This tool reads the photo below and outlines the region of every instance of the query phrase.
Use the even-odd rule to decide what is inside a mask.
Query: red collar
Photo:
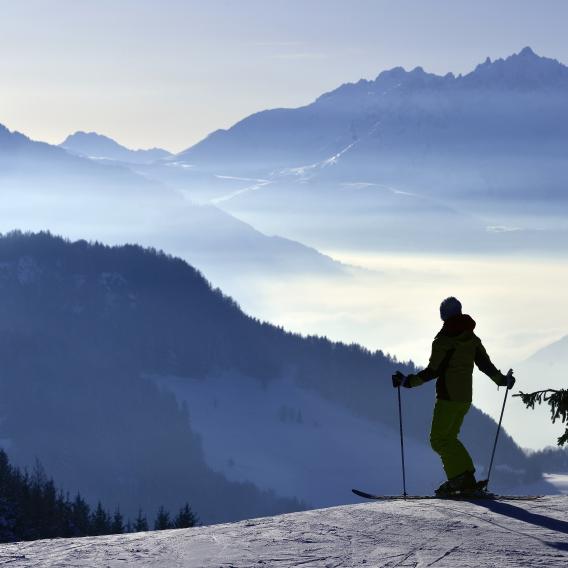
[[[476,323],[469,315],[465,314],[460,314],[450,318],[444,322],[442,329],[440,333],[450,336],[456,336],[462,333],[467,331],[471,332],[475,329]]]

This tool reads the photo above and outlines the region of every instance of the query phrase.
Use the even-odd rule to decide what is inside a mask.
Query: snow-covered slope
[[[274,381],[263,386],[251,378],[226,376],[197,380],[178,377],[159,380],[160,384],[172,390],[188,408],[193,429],[201,436],[208,465],[233,481],[251,481],[260,489],[273,490],[279,495],[297,498],[311,507],[319,507],[356,502],[350,486],[372,488],[381,487],[384,492],[395,493],[401,488],[400,443],[398,432],[393,427],[355,415],[340,405],[326,400],[314,392],[302,388],[291,380]],[[406,438],[408,487],[415,491],[432,491],[443,476],[437,456],[424,444],[412,438]],[[477,464],[480,471],[484,464]]]
[[[35,567],[154,567],[217,568],[284,567],[298,566],[314,568],[364,567],[385,568],[405,567],[424,568],[431,566],[438,568],[563,567],[568,564],[568,497],[544,497],[536,501],[468,502],[442,501],[396,501],[346,506],[251,520],[214,526],[127,535],[50,540],[0,545],[0,563],[16,568]]]

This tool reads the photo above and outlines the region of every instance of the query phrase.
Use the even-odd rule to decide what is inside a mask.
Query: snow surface
[[[376,568],[410,567],[419,568],[434,566],[438,568],[553,567],[568,566],[568,497],[544,497],[536,501],[466,502],[432,500],[377,502],[331,508],[205,527],[114,536],[59,539],[0,545],[0,564],[15,567],[114,567],[121,566],[225,568],[302,566],[329,568],[366,566]]]

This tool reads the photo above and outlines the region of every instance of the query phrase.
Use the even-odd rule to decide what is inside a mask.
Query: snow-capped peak
[[[371,94],[382,95],[393,89],[415,90],[454,87],[493,89],[511,89],[515,90],[563,87],[568,86],[568,67],[554,59],[537,55],[528,45],[520,51],[507,57],[492,60],[489,56],[472,71],[464,75],[455,76],[452,72],[442,76],[427,72],[420,65],[408,71],[400,66],[382,71],[373,81],[361,80],[356,83],[343,84],[338,88],[321,96],[318,100],[343,100],[347,97],[357,97]]]
[[[568,80],[568,68],[555,59],[545,57],[537,55],[528,45],[519,52],[504,58],[500,58],[493,61],[488,57],[470,73],[464,76],[464,81],[469,84],[489,87],[528,88],[556,86],[559,82],[565,85]]]

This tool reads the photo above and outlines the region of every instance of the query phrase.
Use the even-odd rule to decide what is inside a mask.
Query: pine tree
[[[100,535],[109,534],[110,530],[110,519],[108,514],[103,508],[101,503],[99,502],[95,511],[92,516],[91,521],[91,534],[96,535]]]
[[[143,515],[142,510],[139,510],[138,516],[135,521],[134,523],[133,530],[135,532],[145,532],[149,530],[149,528],[147,520],[145,516]]]
[[[174,528],[170,520],[170,516],[168,512],[161,506],[158,512],[154,525],[154,530],[165,530],[169,529]]]
[[[0,542],[11,542],[19,539],[19,535],[16,526],[16,512],[13,504],[9,498],[0,495]]]
[[[174,522],[174,528],[187,528],[196,526],[198,520],[192,511],[188,503],[186,503],[184,507],[180,510]]]
[[[53,538],[61,535],[59,524],[60,519],[57,518],[57,491],[53,481],[45,479],[45,480],[40,488],[42,505],[41,510],[41,517],[39,526],[39,530],[42,537]]]
[[[36,460],[31,477],[26,477],[26,481],[29,485],[28,500],[29,498],[29,505],[27,513],[27,526],[21,534],[21,537],[25,539],[38,539],[44,537],[45,519],[45,508],[43,487],[46,482],[46,475],[40,463]]]
[[[13,469],[9,463],[7,456],[4,450],[0,450],[0,542],[9,542],[17,539],[17,512],[14,503],[16,496],[17,489],[13,479],[15,478]]]
[[[57,497],[56,504],[55,513],[58,525],[58,535],[66,538],[74,536],[74,528],[72,520],[72,506],[68,494],[64,495],[62,491],[60,490]]]
[[[118,508],[117,508],[113,516],[110,529],[112,534],[123,534],[125,529],[123,521],[123,517]]]
[[[104,510],[100,501],[94,513],[78,493],[73,503],[62,491],[58,491],[53,481],[47,477],[41,466],[38,462],[32,474],[23,473],[17,468],[11,466],[4,451],[0,449],[0,542],[8,542],[46,538],[124,533],[123,517],[118,508],[113,517]],[[139,527],[144,530],[148,530],[146,519],[139,513]]]
[[[90,506],[83,499],[80,494],[77,494],[75,500],[71,506],[72,512],[72,523],[74,530],[76,536],[85,536],[90,533],[91,517],[91,513]]]
[[[530,409],[534,409],[535,404],[547,403],[550,407],[552,424],[559,420],[566,425],[565,432],[558,438],[557,442],[558,446],[562,446],[568,442],[568,390],[564,389],[557,390],[551,389],[539,391],[531,393],[525,393],[521,392],[515,396],[521,397],[523,403]]]

